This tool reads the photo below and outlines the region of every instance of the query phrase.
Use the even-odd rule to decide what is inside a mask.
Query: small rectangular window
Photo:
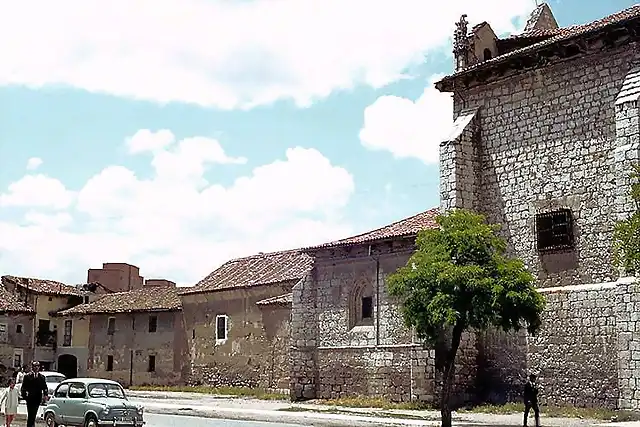
[[[84,299],[84,303],[87,304],[89,303],[89,296],[85,296]]]
[[[539,252],[547,252],[571,249],[574,247],[573,225],[573,217],[570,209],[560,209],[555,211],[540,214],[536,215],[536,227],[537,247]]]
[[[194,328],[192,331],[192,339],[195,339],[196,337],[196,333]]]
[[[373,298],[371,297],[363,297],[362,300],[362,318],[365,319],[372,319],[373,317]]]
[[[7,324],[0,324],[0,343],[7,343],[8,341],[8,335]]]
[[[220,315],[216,317],[216,340],[220,341],[222,340],[226,340],[227,338],[227,316],[225,315]]]
[[[72,342],[72,320],[65,320],[64,326],[63,345],[64,346],[71,346]]]
[[[148,372],[155,372],[156,366],[156,362],[155,355],[151,355],[149,356],[148,367]]]
[[[23,325],[21,324],[17,324],[16,327],[16,333],[18,334],[22,334],[23,332]]]
[[[149,328],[148,328],[150,333],[155,333],[157,330],[157,323],[158,319],[157,316],[150,316],[149,319]]]
[[[113,371],[113,357],[112,355],[108,355],[107,358],[107,362],[106,371],[110,372]]]
[[[115,320],[117,320],[113,317],[109,317],[111,318],[108,318],[108,323],[107,334],[110,335],[114,335],[115,331]]]
[[[13,360],[13,367],[15,368],[19,368],[23,366],[23,349],[14,349]]]

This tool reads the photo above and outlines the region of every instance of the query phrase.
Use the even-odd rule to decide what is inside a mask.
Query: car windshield
[[[105,398],[103,397],[126,399],[125,393],[121,386],[117,384],[96,383],[88,385],[88,393],[90,397],[97,398]]]
[[[56,384],[61,382],[66,379],[65,378],[64,376],[56,375],[50,375],[46,376],[46,382],[49,383],[56,383]]]

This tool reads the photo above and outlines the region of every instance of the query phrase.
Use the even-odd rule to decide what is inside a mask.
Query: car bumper
[[[98,420],[98,426],[101,427],[140,427],[145,425],[145,422],[140,420],[132,421],[128,421],[106,420]]]

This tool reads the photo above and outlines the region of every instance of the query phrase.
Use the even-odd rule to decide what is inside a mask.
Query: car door
[[[55,405],[55,414],[58,422],[62,424],[66,421],[65,416],[68,409],[67,399],[67,395],[69,388],[69,384],[65,383],[58,386],[53,395],[53,399],[48,402],[48,405]]]
[[[65,412],[65,421],[66,425],[71,425],[78,426],[83,424],[84,420],[86,401],[86,388],[84,383],[78,382],[70,382],[66,403],[67,409]]]

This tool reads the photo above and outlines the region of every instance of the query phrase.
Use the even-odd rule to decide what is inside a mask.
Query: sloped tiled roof
[[[216,291],[235,288],[270,284],[300,280],[313,267],[313,258],[297,249],[291,250],[260,254],[228,261],[192,287],[184,289],[180,294],[189,294]]]
[[[68,285],[61,282],[51,280],[43,279],[20,277],[6,275],[2,277],[2,282],[10,282],[35,294],[55,296],[81,296],[84,294],[74,286]]]
[[[544,39],[528,46],[513,50],[485,61],[474,64],[451,75],[444,78],[442,81],[447,81],[473,70],[488,67],[494,64],[500,63],[510,58],[534,52],[547,46],[572,39],[581,37],[613,25],[622,23],[636,18],[640,18],[640,4],[636,5],[598,20],[585,24],[546,30],[535,30],[514,36],[517,38],[528,37],[545,37]]]
[[[1,286],[0,287],[0,313],[34,313],[33,309],[29,308],[23,301],[19,301],[16,295],[12,294],[8,290]]]
[[[306,249],[309,250],[347,246],[358,244],[372,243],[378,241],[414,236],[420,231],[424,229],[437,227],[436,218],[439,213],[439,208],[433,208],[377,229],[362,234],[312,247]]]
[[[258,303],[255,304],[264,306],[271,305],[288,305],[292,303],[292,293],[287,294],[269,298],[256,302]]]
[[[169,287],[153,286],[125,292],[120,292],[104,295],[94,301],[87,304],[82,304],[56,313],[60,316],[92,314],[105,314],[170,311],[176,311],[183,308],[176,287]]]

